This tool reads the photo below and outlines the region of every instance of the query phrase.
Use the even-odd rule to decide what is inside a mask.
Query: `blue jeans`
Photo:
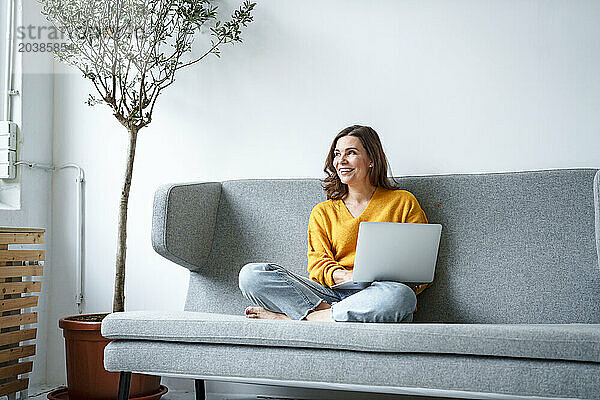
[[[374,282],[365,289],[353,289],[347,290],[331,289],[307,278],[295,274],[278,265],[270,263],[251,263],[244,266],[239,273],[239,286],[243,295],[255,305],[260,306],[270,311],[284,314],[294,320],[302,320],[321,303],[325,302],[331,305],[331,316],[334,321],[343,322],[412,322],[417,302],[415,292],[408,286],[400,282],[378,281]]]

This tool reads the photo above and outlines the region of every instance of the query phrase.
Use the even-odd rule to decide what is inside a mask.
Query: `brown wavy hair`
[[[373,162],[373,167],[369,169],[369,179],[371,184],[376,187],[381,187],[392,190],[399,189],[398,184],[392,176],[393,184],[388,180],[388,169],[390,168],[379,137],[376,131],[372,127],[358,125],[354,125],[346,128],[337,134],[332,143],[327,157],[325,163],[324,171],[328,176],[322,180],[322,185],[328,199],[338,200],[343,198],[348,192],[348,185],[342,183],[333,164],[334,153],[337,142],[341,137],[348,136],[358,137],[366,151],[368,156]]]

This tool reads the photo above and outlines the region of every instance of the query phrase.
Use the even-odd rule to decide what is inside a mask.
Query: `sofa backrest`
[[[443,228],[434,284],[419,296],[415,322],[484,323],[600,323],[600,272],[595,234],[594,177],[598,171],[590,169],[573,169],[508,173],[424,176],[396,178],[400,186],[416,196],[431,223],[441,223]],[[274,262],[306,276],[307,223],[312,206],[326,199],[318,179],[229,180],[223,183],[174,185],[162,187],[156,194],[153,227],[153,244],[158,253],[191,269],[186,310],[241,314],[248,304],[238,289],[238,271],[248,262]]]

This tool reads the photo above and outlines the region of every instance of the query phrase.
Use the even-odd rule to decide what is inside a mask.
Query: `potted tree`
[[[211,54],[220,57],[219,45],[242,43],[241,30],[253,20],[252,13],[255,3],[246,1],[226,20],[220,20],[213,0],[39,0],[42,6],[42,13],[64,36],[66,43],[56,55],[58,59],[79,69],[95,88],[94,94],[90,94],[87,102],[90,106],[106,104],[127,133],[129,141],[125,174],[119,208],[117,251],[113,312],[124,312],[124,294],[128,203],[138,132],[152,122],[154,108],[161,93],[174,83],[177,71],[192,66]],[[93,399],[114,399],[117,395],[119,374],[106,372],[103,367],[103,349],[109,341],[100,336],[101,321],[108,313],[67,317],[58,321],[65,337],[68,393],[55,393],[48,398]],[[167,389],[160,386],[160,377],[139,375],[133,378],[131,386],[131,398],[159,398]],[[192,46],[196,35],[205,25],[209,26],[210,44],[200,56],[192,57]]]

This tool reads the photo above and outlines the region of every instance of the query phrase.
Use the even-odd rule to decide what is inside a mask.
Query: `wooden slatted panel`
[[[25,390],[28,388],[28,384],[29,378],[24,378],[26,379],[21,379],[16,381],[0,385],[0,396],[2,396],[6,395],[20,391]]]
[[[43,276],[43,266],[39,265],[34,266],[18,266],[20,267],[8,266],[4,267],[0,266],[0,278],[16,277],[33,276]]]
[[[12,233],[0,232],[0,244],[37,244],[44,243],[44,232],[26,232]]]
[[[0,262],[13,261],[43,261],[45,258],[45,250],[0,250]]]
[[[45,229],[41,228],[29,228],[9,227],[0,227],[0,232],[5,233],[29,233],[27,232],[34,233],[41,232],[41,233],[45,232]]]
[[[32,371],[33,362],[18,363],[19,359],[36,355],[36,344],[19,346],[23,342],[36,339],[37,329],[20,330],[20,326],[37,323],[37,313],[21,314],[22,310],[38,306],[38,296],[21,296],[21,293],[41,292],[41,282],[30,281],[22,282],[22,276],[43,276],[43,266],[37,264],[45,259],[45,251],[37,249],[33,250],[12,250],[8,248],[20,244],[39,244],[44,242],[44,229],[16,228],[0,228],[0,331],[0,349],[0,365],[4,365],[0,370],[0,396],[10,395],[27,389],[29,380],[25,379],[17,380],[18,376]]]
[[[17,359],[35,355],[35,344],[33,345],[21,346],[12,348],[5,350],[0,350],[0,362],[4,362],[14,360],[19,360]]]
[[[21,330],[12,332],[8,332],[0,334],[0,346],[9,344],[18,343],[22,341],[31,340],[36,338],[37,329],[33,329]]]
[[[17,375],[28,373],[32,371],[33,361],[28,361],[30,362],[26,362],[0,368],[0,379],[15,377],[19,376]]]
[[[19,310],[25,308],[29,308],[38,306],[38,296],[28,296],[12,299],[6,299],[0,300],[0,310],[1,312],[13,310]]]
[[[0,296],[3,295],[15,294],[35,292],[41,292],[41,281],[28,281],[28,282],[0,283]]]
[[[31,324],[37,323],[38,321],[36,312],[31,313],[6,316],[0,317],[0,328],[4,329],[5,328]]]

